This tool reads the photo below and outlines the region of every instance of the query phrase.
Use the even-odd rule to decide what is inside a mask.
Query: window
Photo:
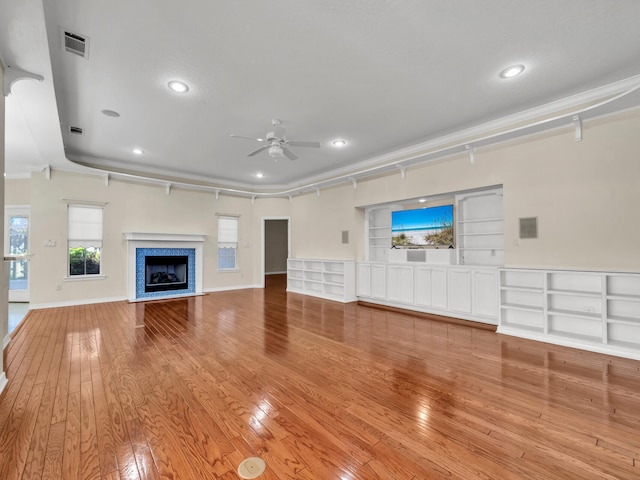
[[[69,259],[69,276],[88,275],[100,275],[100,265],[102,242],[103,218],[103,207],[76,205],[68,205],[68,237]]]
[[[233,270],[237,268],[237,260],[236,255],[238,243],[238,218],[230,216],[218,216],[218,270]]]

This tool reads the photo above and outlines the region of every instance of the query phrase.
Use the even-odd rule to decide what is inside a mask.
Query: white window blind
[[[238,241],[238,218],[236,217],[219,215],[218,218],[218,269],[222,271],[225,270],[233,270],[237,269],[237,258],[236,260]]]
[[[70,248],[83,247],[87,248],[91,247],[102,248],[103,224],[103,208],[101,207],[78,205],[68,205],[68,239]]]
[[[238,219],[234,217],[228,217],[220,216],[218,219],[218,248],[237,248],[238,240]]]

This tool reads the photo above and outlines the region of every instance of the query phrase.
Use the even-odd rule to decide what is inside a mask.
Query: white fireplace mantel
[[[124,237],[127,241],[128,247],[128,283],[127,294],[129,301],[140,301],[141,299],[136,298],[136,249],[141,248],[191,248],[195,250],[195,296],[203,293],[203,246],[207,235],[194,234],[162,233],[124,232]],[[168,298],[181,295],[173,295],[169,293],[161,298]]]
[[[126,240],[131,241],[161,241],[184,242],[204,242],[206,238],[206,235],[190,234],[164,233],[154,233],[132,232],[124,232],[123,234]]]

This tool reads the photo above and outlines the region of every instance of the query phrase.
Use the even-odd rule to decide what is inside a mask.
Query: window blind
[[[218,219],[218,248],[237,248],[238,238],[238,219],[233,217],[226,217],[220,216]]]
[[[103,209],[99,207],[75,205],[68,205],[68,235],[69,247],[73,248],[80,247],[102,247],[103,225]]]

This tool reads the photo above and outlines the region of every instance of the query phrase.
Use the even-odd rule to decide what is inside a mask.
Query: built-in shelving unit
[[[504,261],[503,197],[501,188],[456,195],[456,246],[458,253],[458,264],[484,265],[502,265]]]
[[[629,273],[520,269],[505,268],[500,270],[500,321],[499,332],[611,354],[640,359],[640,274]]]
[[[356,301],[355,288],[355,262],[351,261],[311,259],[287,259],[287,291],[309,295],[342,302]]]
[[[373,208],[368,211],[368,252],[369,260],[374,261],[387,261],[388,253],[391,246],[391,215],[392,207],[388,207]]]

